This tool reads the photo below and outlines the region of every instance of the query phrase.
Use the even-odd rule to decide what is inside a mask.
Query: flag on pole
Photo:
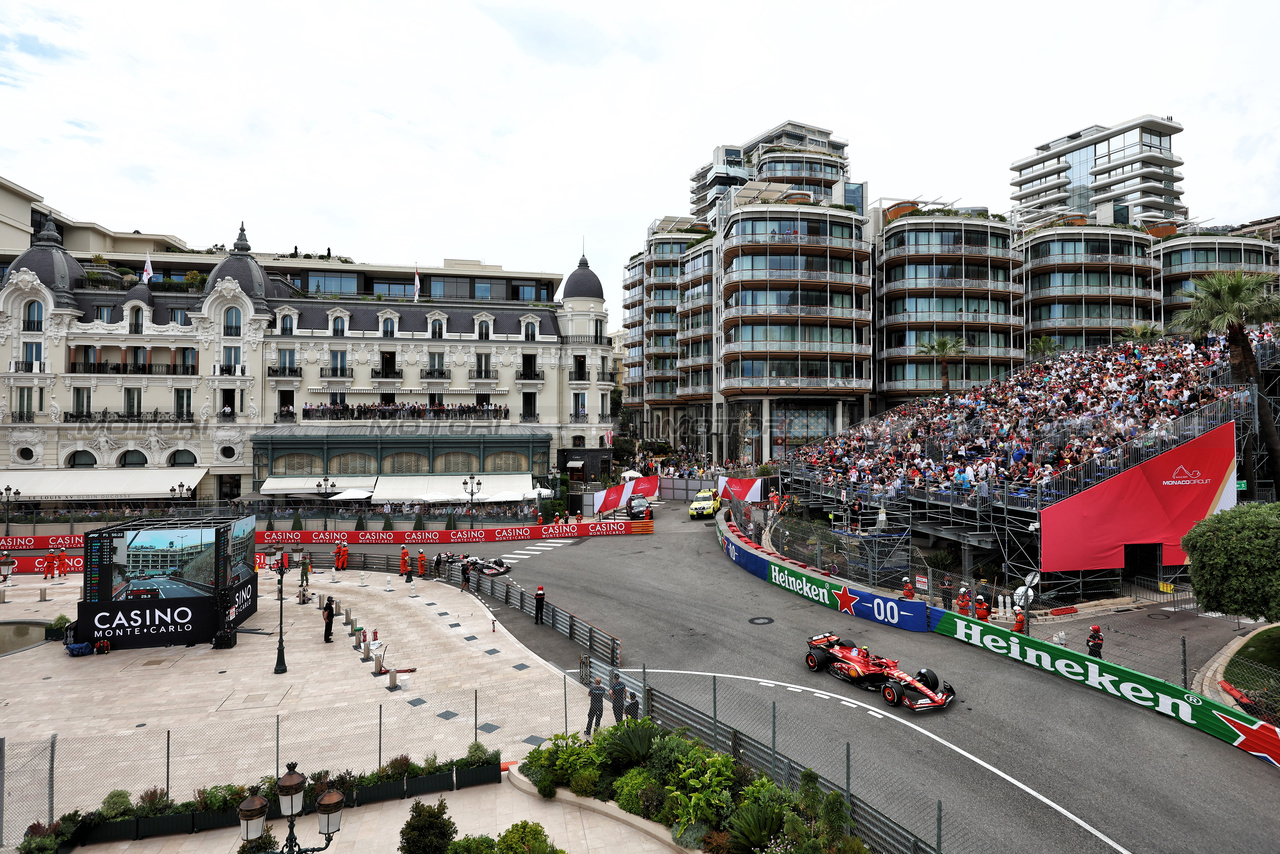
[[[420,277],[417,269],[415,266],[414,295],[414,301],[416,304],[419,300],[420,288]]]
[[[149,284],[153,277],[153,270],[148,251],[146,255],[146,259],[143,274],[143,283]]]
[[[607,446],[611,448],[613,444],[613,440],[614,436],[612,430],[608,430],[605,435]]]

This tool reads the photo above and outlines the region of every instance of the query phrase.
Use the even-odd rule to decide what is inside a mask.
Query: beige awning
[[[53,470],[21,470],[0,472],[4,484],[21,492],[21,501],[126,500],[134,499],[172,498],[171,489],[176,489],[180,481],[185,486],[195,486],[207,474],[208,468],[167,467],[158,469],[140,468],[92,469],[84,468]]]
[[[463,481],[466,476],[462,474],[383,476],[378,478],[371,501],[375,503],[387,501],[398,502],[414,502],[420,496],[430,493],[435,493],[453,496],[460,502],[467,502],[469,498],[463,490]],[[494,474],[480,473],[475,476],[482,483],[483,494],[492,495],[499,492],[514,492],[522,495],[532,489],[532,478],[529,473],[513,474]]]
[[[310,476],[308,477],[269,477],[258,492],[264,495],[309,494],[318,495],[317,483],[322,481],[323,476]],[[335,493],[350,489],[362,489],[370,492],[378,479],[376,475],[366,475],[364,476],[346,476],[330,477],[329,482],[330,490]]]

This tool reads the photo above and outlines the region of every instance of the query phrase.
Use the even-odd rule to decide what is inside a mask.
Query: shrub
[[[237,850],[237,854],[267,854],[278,850],[278,844],[273,832],[272,826],[268,824],[264,826],[263,834],[258,839],[243,842]]]
[[[128,818],[132,813],[132,803],[129,792],[122,790],[112,790],[103,800],[100,812],[106,821],[112,821],[121,818]]]
[[[407,754],[402,754],[389,760],[380,771],[382,774],[390,779],[395,779],[402,778],[409,775],[413,764],[410,758]]]
[[[705,854],[733,854],[729,841],[729,836],[728,832],[722,830],[720,831],[711,831],[703,838],[701,846]]]
[[[134,815],[141,817],[155,816],[167,814],[173,806],[173,802],[165,789],[158,787],[152,787],[139,795],[134,806]]]
[[[600,774],[599,770],[595,768],[584,768],[572,774],[569,784],[570,790],[576,795],[583,797],[594,797]]]
[[[729,820],[729,836],[734,854],[749,854],[754,851],[763,850],[774,836],[782,829],[783,819],[783,811],[772,805],[760,803],[743,803]]]
[[[601,770],[598,775],[597,781],[593,795],[596,799],[608,802],[613,798],[614,788],[617,778],[615,775],[607,770]]]
[[[468,835],[462,839],[451,842],[448,849],[448,854],[496,854],[497,848],[496,840],[486,834],[475,837]]]
[[[639,796],[643,812],[643,817],[665,824],[671,823],[670,811],[667,807],[668,798],[665,788],[656,782],[647,785],[640,791]]]
[[[71,618],[64,614],[60,614],[54,618],[53,622],[49,624],[49,628],[54,629],[64,629],[71,624]]]
[[[365,519],[362,513],[358,513],[356,522],[354,526],[354,530],[359,531],[363,531],[367,530]]]
[[[708,825],[702,822],[691,822],[686,825],[673,827],[671,832],[672,840],[683,848],[690,849],[697,849],[709,831]]]
[[[197,790],[194,796],[200,811],[213,812],[225,812],[236,808],[247,796],[247,789],[241,786],[221,785]],[[104,815],[106,810],[104,801]]]
[[[383,527],[383,531],[394,531],[394,526],[392,518],[390,514],[384,514]]]
[[[416,531],[420,531],[425,529],[423,514],[419,511],[415,516],[412,530]]]
[[[647,817],[641,798],[641,792],[647,787],[655,783],[651,774],[645,768],[637,767],[631,769],[615,781],[614,786],[615,797],[619,807],[626,812],[643,817]]]
[[[572,778],[578,771],[590,768],[595,769],[598,765],[598,756],[592,744],[582,743],[575,734],[572,740],[559,745],[555,750],[555,779],[557,784],[568,784]]]
[[[291,530],[300,531],[304,529],[304,528],[299,509],[295,509],[292,519]]]
[[[602,746],[604,753],[615,767],[622,769],[643,765],[648,758],[653,744],[659,735],[657,726],[647,718],[637,720],[627,719],[611,728]]]
[[[409,817],[401,829],[400,836],[401,841],[398,850],[401,854],[447,854],[456,834],[456,824],[447,816],[447,803],[441,796],[434,806],[426,806],[421,801],[416,799],[411,807]]]
[[[491,765],[497,765],[501,763],[501,749],[487,750],[481,742],[475,741],[469,747],[465,758],[459,763],[462,767],[473,768]]]
[[[733,779],[732,768],[733,759],[726,755],[699,749],[683,759],[678,773],[667,789],[674,813],[677,831],[681,834],[692,824],[702,823],[709,828],[718,826],[732,806],[728,791]]]
[[[497,838],[496,854],[528,854],[534,844],[541,844],[546,845],[549,841],[545,830],[539,823],[527,821],[521,821],[512,825]]]
[[[649,756],[646,765],[655,780],[665,786],[669,781],[670,776],[675,772],[684,758],[694,750],[694,745],[683,737],[676,735],[668,735],[651,745]]]

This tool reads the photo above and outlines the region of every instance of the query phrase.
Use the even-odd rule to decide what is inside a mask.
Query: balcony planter
[[[401,778],[394,780],[369,786],[360,786],[356,788],[355,796],[358,804],[363,805],[369,803],[394,799],[404,798],[404,780]]]
[[[444,791],[452,791],[454,788],[453,771],[448,771],[419,777],[411,777],[406,780],[406,794],[410,797]]]
[[[88,845],[103,842],[125,840],[132,840],[136,838],[137,822],[133,817],[121,820],[106,822],[93,828],[85,835],[84,844]]]
[[[497,765],[487,765],[474,768],[457,768],[455,772],[456,776],[456,788],[460,789],[471,786],[482,785],[501,782],[501,764]]]
[[[193,819],[194,831],[231,827],[239,825],[239,816],[237,810],[232,810],[220,813],[212,812],[198,812],[194,814]]]
[[[193,813],[176,814],[145,817],[137,818],[137,838],[141,839],[149,837],[184,833],[188,834],[193,832]]]

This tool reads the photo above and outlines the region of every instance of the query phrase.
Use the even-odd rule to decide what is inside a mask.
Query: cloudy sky
[[[738,143],[789,118],[822,126],[849,140],[851,177],[870,182],[871,197],[920,197],[1007,210],[1011,163],[1044,142],[1091,124],[1111,124],[1145,113],[1172,116],[1187,129],[1174,139],[1192,217],[1230,224],[1280,213],[1280,106],[1272,94],[1279,4],[1242,2],[1137,4],[915,3],[716,3],[342,2],[219,4],[70,2],[0,5],[0,175],[33,191],[68,216],[116,229],[175,234],[194,247],[231,242],[242,219],[256,251],[332,251],[363,262],[438,265],[442,258],[473,258],[519,271],[570,272],[584,244],[619,326],[622,267],[656,217],[688,214],[689,176],[720,143]]]

